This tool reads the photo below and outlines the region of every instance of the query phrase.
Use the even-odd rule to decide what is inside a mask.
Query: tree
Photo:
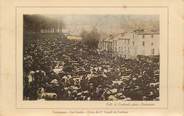
[[[89,32],[85,31],[86,30],[82,31],[81,35],[83,44],[87,46],[88,48],[93,49],[97,49],[98,48],[98,44],[100,39],[100,35],[97,30],[98,29],[94,28]]]
[[[42,15],[24,15],[23,19],[24,21],[23,27],[25,32],[40,32],[41,29],[49,29],[53,28],[56,29],[60,28],[61,29],[65,26],[62,20],[60,19],[50,18],[46,16]]]

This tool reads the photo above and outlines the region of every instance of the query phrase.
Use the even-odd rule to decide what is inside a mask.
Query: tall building
[[[111,51],[115,54],[122,57],[127,58],[135,58],[139,55],[150,56],[155,55],[159,55],[159,33],[157,32],[150,32],[142,30],[138,30],[131,32],[121,33],[115,36],[110,35],[109,38],[106,39],[99,42],[99,49],[102,51]]]

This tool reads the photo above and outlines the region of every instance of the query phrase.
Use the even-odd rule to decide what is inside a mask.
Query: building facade
[[[99,47],[100,51],[110,51],[117,55],[121,57],[128,58],[135,58],[139,55],[148,56],[159,55],[159,33],[157,32],[153,32],[137,31],[139,32],[133,31],[135,32],[130,32],[122,33],[118,35],[114,36],[110,35],[110,37],[106,39],[99,42]]]

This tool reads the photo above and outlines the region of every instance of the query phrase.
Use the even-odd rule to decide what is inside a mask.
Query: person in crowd
[[[123,100],[128,101],[133,100],[137,101],[142,100],[159,100],[159,61],[155,62],[152,57],[145,57],[134,59],[126,59],[119,57],[110,57],[110,55],[104,51],[101,52],[95,49],[89,49],[84,45],[80,42],[64,39],[57,37],[52,37],[42,36],[44,37],[37,38],[25,39],[24,46],[24,54],[23,58],[24,70],[24,100],[37,100],[41,99],[50,100]]]

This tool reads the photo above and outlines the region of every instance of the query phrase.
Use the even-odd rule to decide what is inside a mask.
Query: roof
[[[111,34],[105,39],[102,41],[109,41],[110,42],[114,40],[127,40],[133,38],[134,34],[139,35],[159,35],[159,32],[157,31],[148,31],[140,30],[142,31],[137,30],[136,31],[126,32],[121,33],[114,35]]]
[[[114,39],[115,40],[126,40],[131,38],[131,35],[133,38],[133,33],[131,32],[123,32],[125,33],[121,33],[117,35]]]
[[[157,30],[146,30],[140,29],[138,30],[134,30],[133,32],[138,35],[154,35],[159,34],[159,31]]]

